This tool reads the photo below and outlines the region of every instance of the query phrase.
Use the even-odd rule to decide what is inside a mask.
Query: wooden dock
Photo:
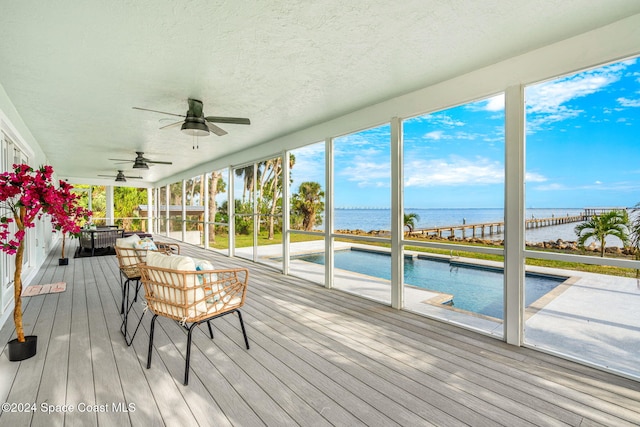
[[[504,221],[491,222],[470,224],[460,224],[448,226],[429,228],[416,229],[409,233],[410,236],[436,236],[440,238],[444,238],[454,236],[457,231],[461,232],[462,238],[471,237],[482,237],[491,236],[501,233],[504,229]],[[524,220],[526,229],[531,229],[584,221],[588,216],[586,212],[579,215],[569,216],[553,216],[549,218],[533,218]]]

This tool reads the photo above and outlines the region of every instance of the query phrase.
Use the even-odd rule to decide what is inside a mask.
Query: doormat
[[[51,293],[57,293],[62,292],[66,290],[66,282],[57,282],[57,283],[41,285],[32,285],[27,287],[23,289],[22,296],[34,296],[46,294]]]

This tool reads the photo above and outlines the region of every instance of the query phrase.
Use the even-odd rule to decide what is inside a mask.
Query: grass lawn
[[[276,233],[273,239],[268,239],[268,232],[259,233],[258,240],[258,246],[265,245],[282,244],[282,233]],[[229,243],[228,234],[216,233],[216,240],[215,244],[209,244],[216,249],[229,249]],[[236,235],[235,240],[235,247],[249,247],[253,245],[253,237],[248,235]],[[323,235],[319,235],[318,237],[306,235],[295,234],[291,234],[290,237],[292,243],[319,240],[323,240]]]

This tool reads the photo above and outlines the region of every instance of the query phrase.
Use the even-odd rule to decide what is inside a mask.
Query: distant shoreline
[[[405,209],[405,213],[415,213],[420,218],[415,221],[414,230],[453,227],[458,229],[453,232],[457,238],[472,237],[471,230],[466,230],[464,236],[459,227],[465,225],[504,222],[504,208],[428,208],[423,210],[413,209]],[[351,209],[342,208],[335,211],[334,221],[333,225],[335,230],[373,230],[382,236],[382,231],[388,233],[391,228],[391,212],[388,208],[374,209],[363,208]],[[527,228],[525,241],[537,243],[561,240],[566,241],[574,241],[578,239],[573,228],[581,222],[572,222],[568,223]],[[603,209],[608,208],[526,208],[526,220],[548,218],[557,218],[582,215],[586,210]],[[475,237],[491,240],[499,240],[504,239],[504,226],[498,231],[494,229],[492,234],[486,233],[482,235],[482,230],[476,229]],[[607,246],[622,246],[621,242],[616,238],[607,238]],[[442,237],[448,237],[447,233]]]

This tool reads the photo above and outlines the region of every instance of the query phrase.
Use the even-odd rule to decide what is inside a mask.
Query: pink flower
[[[60,180],[57,188],[52,180],[53,168],[48,165],[43,166],[36,170],[25,164],[14,164],[12,172],[0,173],[0,250],[9,254],[15,254],[18,247],[25,236],[26,229],[35,227],[34,220],[46,214],[51,217],[54,228],[63,232],[78,233],[80,228],[78,221],[91,217],[91,212],[78,205],[78,194],[71,193],[72,185]],[[9,230],[9,224],[14,223],[19,218],[22,224],[13,234]]]

